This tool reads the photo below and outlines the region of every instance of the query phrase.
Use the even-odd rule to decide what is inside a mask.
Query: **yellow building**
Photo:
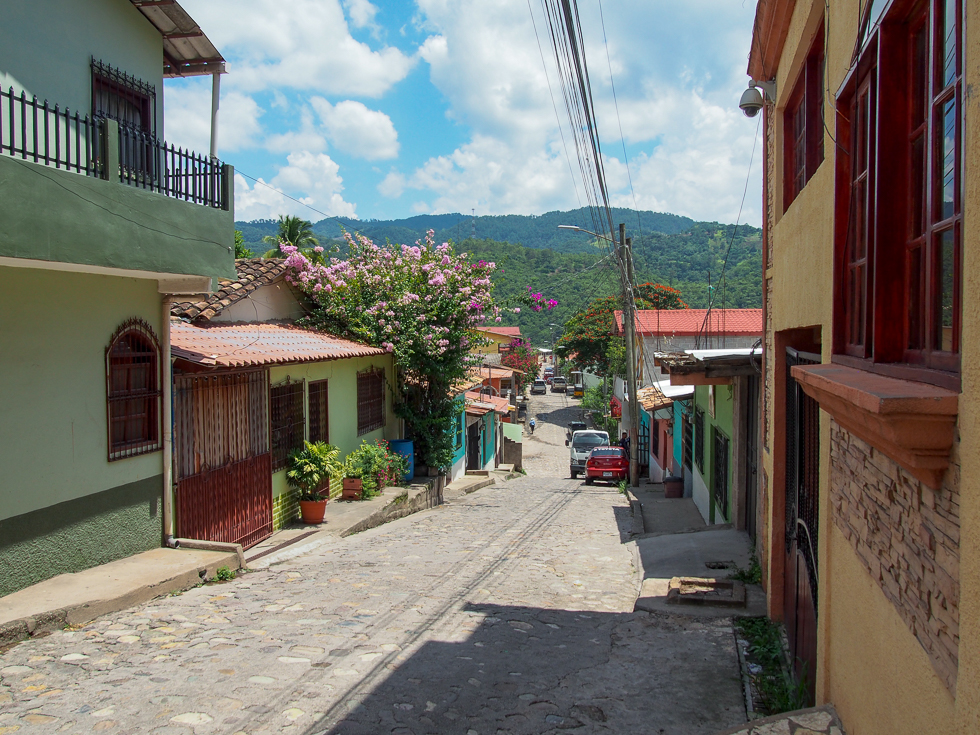
[[[771,618],[785,622],[793,655],[817,703],[833,702],[848,733],[980,733],[980,428],[976,400],[980,391],[980,288],[980,259],[980,180],[980,109],[972,98],[980,87],[980,3],[970,0],[759,0],[747,73],[762,84],[742,97],[746,113],[764,111],[764,271],[765,353],[759,546]]]
[[[495,326],[493,327],[483,327],[477,328],[480,336],[492,340],[490,344],[476,346],[470,351],[476,354],[495,354],[506,351],[506,347],[515,339],[519,339],[521,336],[520,327],[505,327]]]

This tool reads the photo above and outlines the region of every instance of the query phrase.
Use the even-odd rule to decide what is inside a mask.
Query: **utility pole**
[[[619,228],[620,254],[624,312],[624,335],[627,370],[627,387],[630,422],[629,437],[629,452],[630,486],[639,487],[638,439],[639,431],[635,347],[635,316],[632,295],[632,263],[630,250],[631,240],[625,239],[625,224],[620,223]]]

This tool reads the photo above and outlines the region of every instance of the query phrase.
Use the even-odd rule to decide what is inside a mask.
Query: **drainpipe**
[[[174,536],[173,530],[173,438],[172,415],[172,370],[170,316],[172,297],[169,293],[162,296],[162,319],[161,330],[162,342],[161,349],[163,358],[162,362],[163,452],[163,493],[162,497],[164,545],[170,548],[178,548],[180,544]]]

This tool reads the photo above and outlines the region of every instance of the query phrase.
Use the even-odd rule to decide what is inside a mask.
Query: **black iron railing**
[[[113,180],[117,176],[121,183],[149,190],[174,198],[214,208],[228,209],[231,183],[226,181],[227,169],[219,160],[180,149],[159,140],[150,133],[125,123],[118,123],[118,174],[107,169],[115,163],[105,133],[109,125],[105,118],[87,116],[51,105],[10,89],[6,91],[0,90],[0,153],[85,175]]]
[[[16,94],[11,86],[7,91],[0,89],[0,153],[96,177],[102,177],[102,139],[100,121],[56,105],[51,107],[47,101],[39,102],[36,97],[28,98],[24,92]]]
[[[177,148],[157,139],[139,128],[119,123],[119,169],[120,181],[129,185],[154,191],[166,196],[216,208],[225,208],[225,169],[219,160]]]

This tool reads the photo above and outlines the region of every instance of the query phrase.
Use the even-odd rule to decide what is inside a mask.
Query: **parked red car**
[[[585,485],[592,485],[596,479],[616,483],[627,478],[629,471],[629,463],[625,448],[614,446],[599,446],[591,450],[586,462],[585,475]]]

